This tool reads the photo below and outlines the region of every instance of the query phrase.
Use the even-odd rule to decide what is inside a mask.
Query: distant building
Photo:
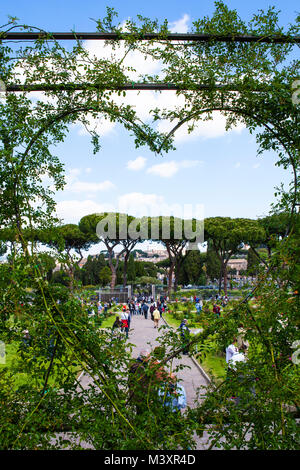
[[[237,275],[238,276],[240,275],[240,271],[245,271],[247,268],[247,259],[240,258],[238,259],[232,259],[228,261],[228,268],[235,269],[236,269]]]
[[[87,260],[87,258],[82,258],[82,259],[78,264],[79,268],[81,268],[86,264]]]
[[[161,249],[151,249],[153,250],[148,250],[143,252],[148,256],[144,256],[138,253],[136,259],[139,261],[145,261],[157,263],[158,262],[164,260],[168,258],[168,254],[167,250]]]
[[[156,263],[160,261],[168,258],[168,254],[167,250],[159,249],[152,249],[154,250],[150,250],[144,251],[146,250],[141,250],[141,254],[139,251],[136,251],[135,256],[136,256],[135,260],[138,261],[144,261]],[[78,264],[79,268],[81,268],[86,264],[87,260],[87,258],[83,258]],[[120,256],[120,260],[124,260],[125,252],[124,254]],[[57,265],[55,269],[55,270],[59,270],[61,265]],[[92,259],[93,258],[94,258],[98,255],[90,255]]]

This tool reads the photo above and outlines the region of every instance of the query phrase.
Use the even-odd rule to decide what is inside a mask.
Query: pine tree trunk
[[[220,269],[219,282],[219,294],[220,296],[222,286],[223,272],[222,267],[222,265]]]
[[[223,271],[224,287],[224,293],[227,297],[227,264],[224,264]]]
[[[170,267],[168,273],[168,294],[169,298],[170,298],[172,290],[172,284],[173,276],[175,265],[175,263],[173,262]]]
[[[113,251],[109,249],[109,256],[108,261],[111,272],[111,280],[110,287],[113,292],[114,289],[116,284],[116,280],[117,276],[116,271],[117,267],[115,266],[114,265],[112,260],[113,258]]]
[[[115,267],[112,265],[110,265],[112,275],[111,278],[111,282],[110,287],[113,292],[114,289],[116,284],[116,280],[117,276]]]
[[[126,256],[124,258],[123,275],[123,287],[125,288],[127,284],[127,273],[128,261],[128,257],[126,253]]]

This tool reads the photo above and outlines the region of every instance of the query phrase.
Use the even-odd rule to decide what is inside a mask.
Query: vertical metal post
[[[152,285],[152,296],[155,301],[155,285]]]
[[[130,285],[127,286],[128,294],[128,298],[129,300],[132,296],[132,286]]]

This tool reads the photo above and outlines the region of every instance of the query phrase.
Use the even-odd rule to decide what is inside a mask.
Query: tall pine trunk
[[[227,297],[227,283],[228,285],[227,280],[227,263],[225,263],[223,267],[223,271],[224,287],[224,293]]]
[[[127,252],[124,258],[123,275],[123,288],[125,288],[127,284],[127,275],[128,259],[128,255]]]
[[[172,262],[168,272],[168,296],[170,300],[173,285],[172,280],[173,282],[173,277],[175,265],[175,262]]]

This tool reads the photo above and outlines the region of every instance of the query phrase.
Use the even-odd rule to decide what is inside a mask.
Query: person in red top
[[[219,317],[220,313],[220,306],[219,306],[215,304],[214,303],[213,309],[213,313],[217,314]]]
[[[127,313],[125,308],[123,308],[123,310],[121,314],[122,330],[125,330],[126,336],[126,338],[128,338],[129,326],[128,317],[128,313]]]

